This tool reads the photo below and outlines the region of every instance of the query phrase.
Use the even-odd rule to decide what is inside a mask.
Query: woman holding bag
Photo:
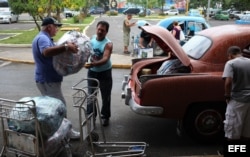
[[[183,42],[182,42],[185,38],[185,37],[182,30],[177,21],[174,21],[173,23],[173,27],[172,32],[171,32],[178,42],[182,45],[183,45]]]

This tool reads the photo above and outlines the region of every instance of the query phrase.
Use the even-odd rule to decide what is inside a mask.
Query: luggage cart
[[[39,122],[36,116],[36,109],[35,111],[36,106],[35,101],[32,100],[28,101],[22,101],[22,102],[0,98],[0,110],[1,126],[3,137],[3,147],[0,153],[0,157],[5,157],[7,156],[7,152],[13,153],[17,156],[39,156],[39,143],[41,143],[43,156],[45,156],[44,147],[42,139]],[[34,121],[35,123],[35,134],[20,133],[17,129],[11,126],[8,126],[8,123],[12,121]],[[22,113],[28,113],[28,116],[24,117]]]
[[[43,139],[39,122],[37,118],[36,111],[36,104],[34,100],[24,101],[17,101],[6,99],[0,98],[0,109],[1,129],[3,140],[3,145],[2,149],[0,153],[0,157],[7,157],[8,153],[11,153],[18,157],[22,156],[37,157],[46,157],[51,156],[55,157],[59,156],[64,149],[67,157],[72,157],[72,153],[69,144],[69,138],[65,137],[60,142],[59,147],[52,155],[51,152],[46,152],[46,145],[45,145],[48,140]],[[16,123],[20,124],[20,122],[25,123],[29,123],[34,124],[34,129],[35,129],[34,133],[23,133],[15,127],[18,125],[11,125]]]
[[[98,102],[99,84],[99,80],[92,78],[84,78],[74,85],[72,88],[75,92],[73,94],[73,106],[79,108],[79,123],[80,129],[81,143],[82,145],[84,141],[88,140],[91,146],[91,151],[86,152],[85,156],[90,157],[122,157],[145,156],[145,150],[148,145],[144,142],[107,142],[102,125],[101,116]],[[96,118],[98,116],[101,126],[101,130],[103,141],[98,143],[99,135],[94,131]],[[87,106],[90,101],[93,106],[93,111],[91,114],[87,114]],[[89,81],[94,82],[95,86],[88,86]],[[89,93],[89,90],[92,90],[92,93]]]

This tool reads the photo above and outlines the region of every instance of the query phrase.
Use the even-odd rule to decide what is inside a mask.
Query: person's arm
[[[59,54],[65,51],[71,51],[72,53],[76,53],[78,52],[78,48],[77,45],[76,45],[73,43],[68,42],[66,43],[65,44],[51,47],[49,47],[43,50],[43,55],[46,57],[51,57]]]
[[[172,34],[175,38],[176,32],[176,30],[174,28],[172,31]]]
[[[90,65],[90,67],[103,65],[104,64],[110,59],[112,52],[113,48],[113,44],[111,42],[106,44],[103,56],[100,60],[91,62]]]
[[[225,96],[224,94],[227,104],[230,100],[231,96],[232,82],[232,78],[230,77],[226,77],[225,80],[225,86],[224,84],[225,88]]]
[[[153,47],[153,44],[154,40],[151,36],[151,39],[148,45],[149,47]]]
[[[135,25],[136,22],[130,23],[129,20],[125,20],[125,24],[127,27],[131,27]]]
[[[143,44],[144,40],[143,36],[142,38],[141,36],[139,39],[139,45],[137,45],[141,48],[145,48]]]

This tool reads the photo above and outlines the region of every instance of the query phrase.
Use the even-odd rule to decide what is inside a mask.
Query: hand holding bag
[[[181,29],[180,34],[180,41],[181,41],[185,40],[185,36],[183,31]]]

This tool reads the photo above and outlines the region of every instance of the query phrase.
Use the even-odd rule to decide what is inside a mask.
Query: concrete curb
[[[131,68],[131,64],[128,62],[132,59],[124,56],[125,57],[123,57],[118,54],[113,54],[115,55],[111,55],[112,66],[113,68],[124,69],[129,69]],[[14,57],[8,57],[0,56],[0,60],[3,60],[13,62],[20,63],[31,64],[35,64],[33,60],[34,59],[31,59],[27,60],[27,58],[25,59],[24,60],[22,56]],[[15,48],[32,48],[32,45],[30,44],[1,44],[0,42],[0,47],[4,47],[6,48],[10,47]],[[88,25],[87,24],[82,33],[85,34],[90,25],[92,25],[95,21],[95,19],[89,24]],[[123,64],[121,64],[122,62],[123,62]],[[125,64],[124,62],[123,61],[125,61]],[[94,17],[96,18],[98,17]]]
[[[0,60],[8,61],[12,62],[21,63],[30,64],[34,64],[34,62],[32,61],[21,60],[11,59],[0,57]]]
[[[133,59],[129,56],[124,56],[120,54],[112,54],[111,56],[112,66],[113,68],[122,69],[130,69],[132,64],[130,63],[132,63],[131,59]],[[14,53],[13,57],[10,53],[12,52],[7,52],[6,54],[0,55],[0,60],[8,61],[13,62],[20,63],[31,64],[35,64],[33,59],[30,55],[27,60],[27,55],[26,57],[25,52],[20,54],[17,56],[15,55],[18,55]],[[1,47],[5,47],[20,48],[31,48],[31,45],[29,44],[0,44]],[[23,55],[25,56],[22,56]]]
[[[131,65],[122,65],[116,64],[112,64],[112,68],[121,69],[131,69]]]
[[[8,61],[18,63],[31,64],[35,64],[34,61],[27,60],[17,59],[8,58],[4,57],[0,57],[0,60]],[[130,69],[131,67],[131,65],[129,64],[112,64],[112,68],[121,69]]]
[[[30,44],[0,44],[1,47],[8,47],[19,48],[17,47],[26,48],[30,48],[33,46]]]
[[[35,64],[34,61],[21,60],[13,59],[6,58],[2,57],[0,57],[0,60],[8,61],[18,63],[31,64]],[[123,64],[112,64],[112,68],[121,69],[130,69],[131,67],[131,65],[125,64],[121,65]]]

